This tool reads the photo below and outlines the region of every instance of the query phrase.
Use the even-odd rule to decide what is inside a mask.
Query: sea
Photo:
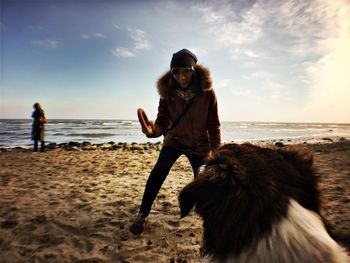
[[[286,144],[307,142],[308,143],[336,141],[340,139],[350,139],[350,124],[322,123],[291,123],[269,122],[221,122],[221,136],[223,142],[234,142],[239,143],[247,141],[254,143],[267,143],[282,142]],[[144,143],[149,142],[154,143],[163,141],[163,137],[148,139],[141,131],[140,123],[136,120],[101,120],[81,119],[77,120],[71,119],[49,119],[45,127],[45,139],[46,143],[55,143],[82,142],[87,141],[93,144],[107,143],[112,141],[116,143]],[[32,119],[0,119],[0,148],[12,148],[17,147],[28,148],[32,146],[31,133]]]

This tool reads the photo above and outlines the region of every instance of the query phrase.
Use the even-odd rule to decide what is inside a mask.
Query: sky
[[[90,0],[0,0],[0,67],[0,118],[30,118],[34,103],[39,101],[49,119],[136,119],[137,108],[143,108],[152,120],[156,119],[159,97],[156,87],[157,80],[168,70],[172,54],[186,47],[197,55],[199,64],[206,66],[210,71],[218,101],[219,113],[221,121],[306,122],[350,123],[350,0],[226,0],[204,1],[148,0],[141,1]]]

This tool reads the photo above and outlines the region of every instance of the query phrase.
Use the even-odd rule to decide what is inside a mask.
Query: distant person
[[[157,85],[160,98],[157,117],[154,123],[148,120],[147,116],[142,109],[137,110],[143,133],[149,138],[153,138],[164,135],[163,146],[161,150],[157,161],[147,181],[138,215],[128,229],[134,234],[138,235],[142,233],[144,229],[144,224],[153,203],[162,185],[175,161],[183,154],[187,157],[192,167],[195,178],[199,168],[203,163],[208,154],[219,146],[221,142],[220,123],[218,114],[217,101],[215,93],[212,87],[212,83],[209,70],[203,66],[197,64],[197,57],[187,49],[183,49],[173,54],[170,65],[170,69],[158,80]]]
[[[45,114],[39,103],[36,103],[33,105],[34,111],[32,114],[33,121],[32,128],[32,139],[34,142],[34,151],[36,152],[38,149],[38,141],[40,141],[41,145],[41,149],[40,147],[41,152],[43,152],[45,147],[44,135],[46,119]]]

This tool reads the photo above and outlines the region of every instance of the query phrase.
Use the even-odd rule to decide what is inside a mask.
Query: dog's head
[[[238,254],[242,249],[270,231],[273,223],[281,219],[286,213],[290,198],[294,199],[306,208],[319,212],[319,196],[317,188],[317,179],[312,169],[313,159],[312,152],[305,149],[295,147],[291,148],[273,148],[261,147],[246,143],[244,144],[228,144],[221,146],[207,162],[205,168],[196,179],[182,189],[179,196],[179,200],[182,217],[186,216],[195,206],[195,211],[203,218],[204,236],[204,253],[220,253],[220,251],[227,251],[228,247]]]

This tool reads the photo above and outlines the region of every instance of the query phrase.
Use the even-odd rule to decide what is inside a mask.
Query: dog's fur
[[[203,253],[208,262],[251,262],[274,263],[286,262],[295,263],[306,262],[331,263],[350,262],[349,257],[345,250],[330,237],[320,217],[320,197],[318,187],[318,179],[313,168],[313,153],[304,148],[290,147],[277,148],[271,147],[261,147],[247,143],[243,144],[231,144],[222,145],[207,162],[205,168],[194,181],[183,188],[179,196],[179,200],[181,211],[181,217],[186,216],[194,207],[203,220]]]

